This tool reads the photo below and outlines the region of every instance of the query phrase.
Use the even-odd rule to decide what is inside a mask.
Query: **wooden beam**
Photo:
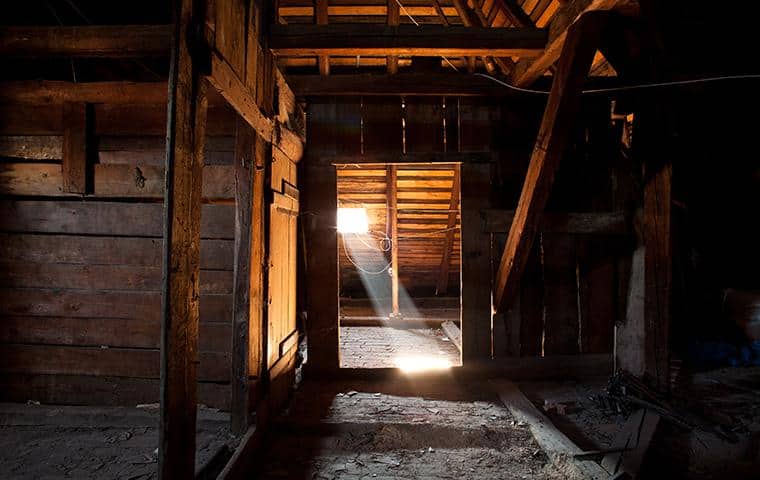
[[[171,25],[99,25],[95,26],[22,27],[0,27],[0,56],[11,57],[89,57],[93,58],[104,57],[120,58],[156,56],[166,56],[170,53]]]
[[[495,0],[495,6],[501,10],[507,17],[512,25],[518,27],[534,27],[535,25],[531,18],[515,0]]]
[[[532,60],[522,60],[518,62],[516,70],[513,76],[513,83],[520,87],[527,87],[540,78],[560,57],[570,27],[587,13],[595,11],[618,10],[628,10],[636,2],[632,0],[573,0],[564,3],[556,14],[554,19],[549,27],[549,37],[544,51],[539,57]]]
[[[386,194],[388,209],[388,220],[390,232],[391,246],[391,297],[392,301],[391,310],[391,318],[400,316],[399,303],[399,265],[398,254],[399,250],[398,241],[398,228],[397,185],[397,166],[392,165],[387,168],[387,175]]]
[[[496,157],[490,152],[466,153],[441,153],[429,152],[409,153],[405,154],[389,152],[380,152],[376,153],[371,153],[360,156],[347,155],[339,153],[330,156],[329,159],[333,165],[366,165],[375,164],[379,165],[407,163],[420,164],[458,163],[485,162],[492,160]]]
[[[164,200],[164,223],[161,349],[160,375],[161,380],[158,470],[159,479],[192,478],[195,470],[199,304],[199,282],[202,172],[207,103],[206,98],[206,83],[201,77],[197,60],[193,55],[198,39],[189,35],[202,25],[203,12],[194,9],[194,0],[183,0],[175,5],[167,117],[166,190]]]
[[[516,292],[520,277],[525,267],[554,178],[580,104],[580,95],[583,83],[587,75],[607,17],[606,12],[594,12],[585,15],[571,27],[554,80],[518,204],[497,272],[494,291],[494,302],[498,311],[505,311]]]
[[[582,453],[582,450],[563,433],[542,413],[531,402],[514,383],[508,380],[492,380],[491,383],[502,402],[517,421],[527,424],[537,443],[552,461],[567,466],[579,478],[594,480],[609,480],[610,474],[595,462],[575,460],[574,455]]]
[[[457,166],[455,170],[452,186],[447,223],[447,230],[443,245],[443,252],[441,262],[439,268],[439,274],[436,289],[436,295],[445,295],[448,290],[448,284],[452,250],[454,245],[455,229],[457,221],[459,207],[460,185],[460,170]]]
[[[88,132],[87,105],[83,103],[66,103],[63,110],[63,120],[64,130],[62,152],[62,180],[63,192],[68,193],[85,194],[87,189]]]
[[[167,87],[166,82],[152,82],[148,83],[128,82],[95,82],[77,83],[61,81],[12,81],[0,83],[0,103],[20,103],[34,105],[63,104],[69,102],[123,104],[164,104],[167,100]]]
[[[237,113],[251,125],[258,135],[278,148],[295,162],[299,161],[303,153],[303,142],[301,138],[282,124],[267,117],[258,105],[254,93],[247,87],[223,58],[216,53],[211,53],[211,74],[205,77],[209,82],[229,103]]]
[[[249,333],[251,302],[250,293],[253,280],[251,276],[251,245],[253,214],[253,171],[255,134],[249,124],[238,117],[236,124],[235,147],[234,155],[235,183],[235,214],[234,259],[232,356],[231,389],[231,402],[230,406],[231,426],[233,433],[240,434],[246,431],[250,424],[251,405],[249,391],[251,387],[249,379]]]
[[[491,236],[481,231],[481,211],[489,207],[491,190],[491,163],[463,163],[461,167],[461,281],[461,300],[462,360],[464,365],[475,360],[490,359],[492,354],[491,303]]]
[[[288,75],[288,82],[297,96],[383,96],[387,95],[398,96],[478,96],[501,97],[512,95],[512,91],[486,78],[459,74],[398,73],[391,75],[368,74],[336,75],[325,78],[318,75]]]
[[[315,0],[315,25],[328,25],[328,0]],[[325,76],[330,75],[330,64],[328,55],[320,55],[318,59],[320,75]]]
[[[275,54],[281,56],[303,56],[336,55],[350,56],[363,55],[445,56],[508,56],[533,57],[541,54],[546,43],[546,31],[538,29],[504,29],[428,26],[421,27],[405,25],[394,27],[376,24],[343,24],[323,26],[303,25],[273,26],[270,39],[270,47]]]
[[[399,5],[397,0],[387,0],[387,25],[394,27],[399,25],[400,17]],[[397,55],[390,55],[386,57],[388,74],[395,74],[398,72],[399,60]]]
[[[474,27],[472,26],[482,27],[487,26],[477,20],[477,17],[474,17],[466,4],[466,0],[453,0],[453,3],[463,23],[467,27]],[[493,59],[489,56],[482,57],[482,59],[489,73],[495,70]],[[473,57],[468,57],[468,65],[470,70],[474,71],[475,62]]]
[[[559,213],[545,212],[542,217],[539,228],[540,232],[557,233],[586,234],[615,235],[628,235],[633,233],[633,229],[624,212],[599,212],[577,213]],[[515,214],[514,210],[488,210],[483,212],[484,217],[483,231],[491,233],[508,233]]]

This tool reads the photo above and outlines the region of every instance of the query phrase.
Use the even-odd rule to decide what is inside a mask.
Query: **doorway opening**
[[[339,287],[340,367],[345,368],[399,368],[405,370],[436,370],[461,365],[461,292],[460,177],[459,163],[429,164],[383,164],[337,165],[337,176]]]

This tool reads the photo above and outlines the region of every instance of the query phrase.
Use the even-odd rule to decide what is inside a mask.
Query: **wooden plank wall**
[[[5,401],[39,400],[46,403],[131,405],[158,401],[163,174],[165,105],[88,105],[88,131],[76,132],[86,139],[86,172],[90,182],[84,195],[65,192],[62,172],[65,126],[62,106],[0,105],[0,278],[0,394]],[[201,263],[199,403],[226,408],[229,402],[229,392],[234,226],[234,175],[232,164],[234,115],[227,107],[210,107],[203,193]]]
[[[323,98],[311,100],[309,108],[310,153],[327,165],[335,157],[353,155],[358,163],[371,161],[378,153],[401,153],[488,152],[496,155],[492,184],[494,208],[515,209],[542,111],[541,101],[512,99],[506,105],[484,99],[462,98],[405,98],[400,107],[398,97],[374,97],[370,99]],[[524,356],[587,353],[607,353],[612,351],[614,325],[624,312],[626,284],[623,259],[631,255],[630,239],[626,237],[553,232],[539,235],[521,289],[519,305],[506,326],[493,326],[507,338],[494,342],[494,356]],[[632,189],[617,173],[621,132],[610,124],[608,103],[586,103],[565,168],[559,171],[555,191],[550,199],[549,212],[600,212],[621,210],[628,207]],[[493,234],[491,252],[498,260],[506,234]],[[385,193],[379,186],[375,195],[381,196]],[[493,322],[505,322],[500,316]],[[444,137],[443,117],[446,121]]]

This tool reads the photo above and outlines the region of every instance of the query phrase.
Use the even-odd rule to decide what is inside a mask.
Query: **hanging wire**
[[[582,90],[581,94],[591,94],[610,93],[645,89],[698,84],[722,81],[756,79],[760,79],[760,74],[745,74],[743,75],[733,75],[692,79],[661,82],[641,84],[625,86],[595,89]],[[490,75],[481,73],[475,73],[474,75],[483,77],[495,82],[512,90],[524,93],[549,95],[551,91],[521,88],[498,79]]]

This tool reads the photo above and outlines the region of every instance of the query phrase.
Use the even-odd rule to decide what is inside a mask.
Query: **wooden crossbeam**
[[[167,82],[92,82],[79,83],[60,81],[12,81],[0,83],[0,103],[17,103],[41,105],[50,104],[62,104],[72,102],[120,104],[164,104],[167,100]]]
[[[170,51],[171,25],[124,25],[118,26],[98,25],[93,26],[25,27],[0,27],[0,56],[23,57],[63,56],[68,57],[110,57],[119,58],[157,56],[168,56]]]
[[[507,56],[534,57],[541,54],[546,43],[546,31],[539,29],[468,28],[464,27],[418,26],[401,25],[396,27],[377,24],[335,25],[274,25],[271,30],[270,47],[276,55],[291,56],[341,55],[346,56],[364,55],[447,56]]]
[[[541,215],[546,204],[557,169],[579,107],[581,89],[590,67],[608,16],[603,12],[592,12],[585,15],[570,28],[563,50],[531,158],[526,178],[502,256],[494,285],[494,300],[497,310],[504,311],[516,292],[520,277],[525,267],[535,235],[539,227]]]
[[[333,75],[328,78],[324,78],[318,75],[292,75],[288,77],[288,83],[297,96],[317,96],[326,95],[347,96],[361,95],[365,96],[390,95],[439,96],[443,95],[460,96],[496,96],[501,97],[512,94],[510,90],[484,77],[457,74],[405,73],[398,73],[394,75],[366,74],[342,75]]]
[[[539,78],[558,61],[567,37],[568,29],[584,15],[590,12],[596,11],[617,10],[622,11],[635,9],[636,0],[573,0],[564,3],[556,14],[549,28],[549,35],[545,50],[538,58],[518,61],[516,70],[513,75],[513,82],[516,86],[523,87],[529,86]]]
[[[452,250],[454,245],[455,229],[457,221],[460,191],[460,170],[458,165],[455,170],[452,186],[451,195],[447,220],[447,228],[446,235],[444,240],[442,257],[439,269],[439,274],[436,287],[436,295],[444,295],[447,293]]]
[[[540,223],[539,230],[543,232],[581,234],[624,235],[632,233],[632,227],[628,221],[624,212],[598,212],[576,213],[557,213],[545,212]],[[515,210],[488,210],[483,212],[484,218],[483,231],[490,233],[508,233],[515,215]]]

